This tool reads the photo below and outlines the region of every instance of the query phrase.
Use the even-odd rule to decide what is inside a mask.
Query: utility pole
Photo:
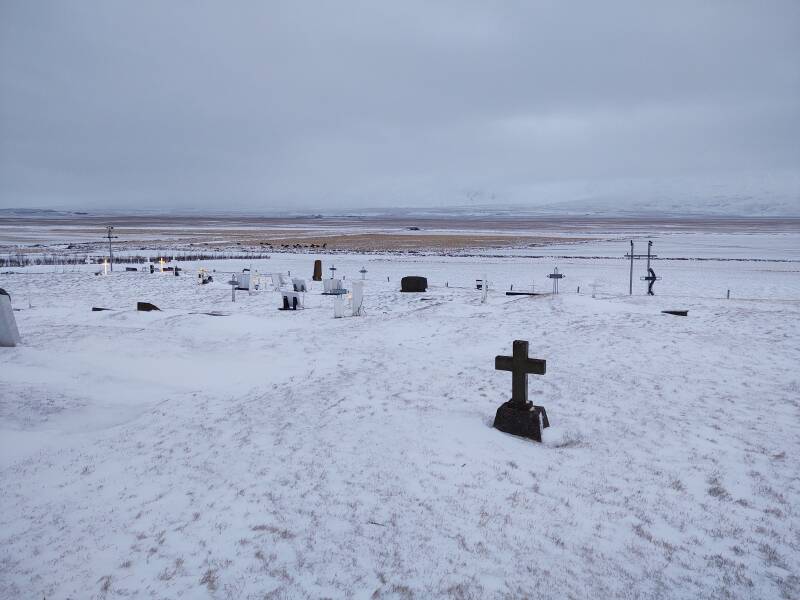
[[[113,226],[107,226],[107,235],[109,246],[109,260],[112,273],[113,271],[113,263],[114,265],[113,257],[112,238],[118,238],[118,236],[112,235],[114,228]]]
[[[630,242],[631,248],[630,253],[625,255],[625,258],[630,258],[629,292],[629,295],[632,295],[633,267],[634,259],[647,258],[648,277],[652,277],[652,279],[645,278],[645,280],[649,282],[657,280],[654,274],[650,273],[650,260],[657,257],[657,255],[651,254],[652,240],[648,241],[648,250],[647,254],[634,254],[634,243],[632,239]],[[648,292],[652,296],[652,282]]]
[[[630,242],[631,251],[630,249],[630,264],[629,287],[629,295],[632,295],[632,288],[633,268],[635,255],[634,254],[634,242],[632,239]]]

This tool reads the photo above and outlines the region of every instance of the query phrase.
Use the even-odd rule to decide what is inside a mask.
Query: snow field
[[[349,281],[368,268],[364,318],[333,319],[332,300],[315,283],[302,312],[279,312],[277,294],[238,292],[235,305],[222,272],[206,287],[189,276],[116,272],[108,277],[47,271],[3,276],[2,285],[12,296],[24,345],[0,350],[0,597],[421,598],[503,598],[670,597],[790,598],[800,596],[800,545],[798,455],[800,278],[794,263],[657,262],[657,297],[643,297],[643,262],[636,263],[633,298],[626,295],[628,265],[623,261],[322,255],[325,275],[332,262]],[[510,395],[510,374],[493,370],[494,355],[510,353],[513,339],[529,339],[532,356],[548,359],[547,375],[529,378],[533,400],[546,407],[552,424],[541,446],[491,429],[494,412]],[[251,267],[310,277],[314,255],[276,255]],[[551,289],[544,276],[556,263],[567,276],[557,297],[505,297],[509,284]],[[427,275],[432,286],[427,294],[400,294],[400,276]],[[473,285],[485,272],[495,285],[485,305]],[[221,260],[202,266],[233,272],[251,264]],[[162,313],[136,313],[138,300],[154,302]],[[688,319],[660,314],[660,310],[688,307]],[[223,318],[191,313],[212,310],[230,312]],[[92,305],[117,309],[92,313]],[[593,299],[590,283],[601,283]]]

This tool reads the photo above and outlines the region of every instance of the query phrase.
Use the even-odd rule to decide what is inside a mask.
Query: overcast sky
[[[557,189],[606,189],[621,180],[705,179],[721,181],[746,173],[800,173],[800,1],[760,0],[483,2],[418,0],[349,2],[191,1],[80,1],[0,0],[0,207],[178,208],[253,209],[461,204],[470,201],[544,203],[559,195]]]

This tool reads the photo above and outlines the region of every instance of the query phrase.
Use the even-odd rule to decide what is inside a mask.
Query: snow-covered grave
[[[188,277],[141,277],[119,270],[95,278],[92,266],[64,274],[33,266],[0,276],[11,297],[31,298],[14,312],[25,343],[0,352],[0,598],[265,598],[528,598],[800,598],[800,369],[800,274],[795,261],[665,260],[678,245],[661,238],[656,295],[649,298],[641,281],[629,297],[626,243],[584,250],[589,255],[620,255],[620,259],[557,259],[571,284],[558,295],[505,296],[511,284],[521,290],[553,271],[553,258],[530,258],[524,251],[460,257],[413,255],[321,256],[345,273],[369,268],[368,313],[360,319],[334,319],[328,298],[309,293],[302,319],[276,310],[275,294],[243,294],[232,304],[225,275],[202,287]],[[530,355],[547,359],[547,374],[529,378],[530,401],[546,406],[550,424],[538,443],[493,429],[496,408],[509,399],[509,373],[493,369],[495,356],[507,354],[516,339],[530,341]],[[423,273],[429,281],[426,293],[400,294],[397,281],[408,273]],[[203,267],[229,273],[250,266],[251,261],[203,261]],[[309,255],[282,254],[281,268],[308,271]],[[476,272],[492,282],[484,304],[474,290]],[[743,236],[730,245],[741,259],[753,239]],[[161,312],[136,312],[141,299],[154,300]],[[688,309],[688,318],[661,314],[666,309]],[[265,260],[252,267],[271,272]],[[116,310],[92,312],[94,304]],[[193,273],[199,264],[180,264]]]
[[[323,294],[336,295],[346,293],[346,289],[344,289],[341,279],[335,278],[329,278],[323,280]]]
[[[236,286],[238,290],[251,290],[251,273],[249,269],[248,269],[234,275],[234,279],[237,281],[238,285]]]
[[[281,310],[291,310],[304,309],[301,296],[298,292],[283,290],[285,291],[281,291]]]

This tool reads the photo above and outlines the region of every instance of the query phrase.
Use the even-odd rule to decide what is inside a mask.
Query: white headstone
[[[344,317],[344,304],[342,295],[336,295],[334,298],[334,318],[340,318]]]
[[[352,316],[363,316],[363,295],[364,281],[354,281],[351,283],[352,289]]]
[[[340,279],[331,278],[323,280],[324,290],[325,293],[331,293],[336,291],[342,289],[342,283]]]
[[[306,284],[305,280],[300,278],[292,278],[293,288],[295,292],[307,292]]]
[[[10,296],[4,290],[0,289],[0,347],[13,347],[19,344],[21,341],[12,308]]]
[[[241,290],[250,290],[250,271],[247,272],[243,272],[235,276],[238,283],[237,288]]]

